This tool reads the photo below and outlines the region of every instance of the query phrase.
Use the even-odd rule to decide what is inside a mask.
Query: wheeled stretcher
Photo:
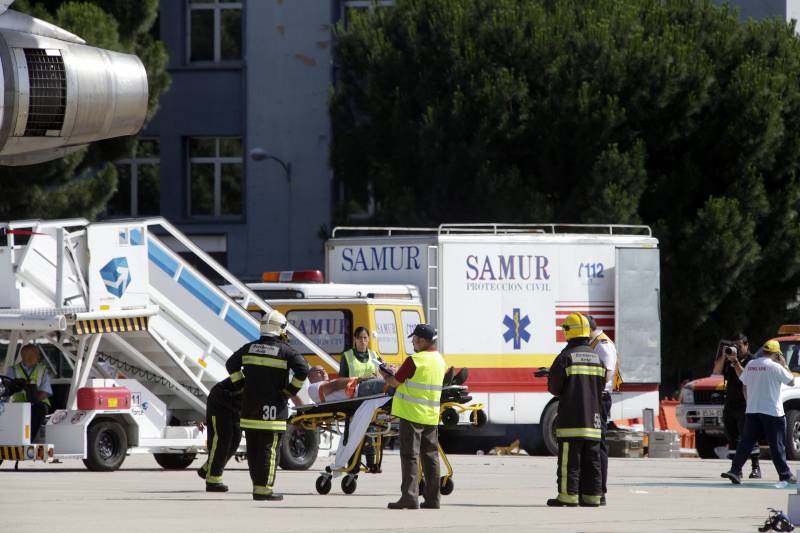
[[[386,438],[398,436],[398,418],[391,415],[391,396],[377,395],[315,405],[299,406],[296,415],[289,420],[290,424],[299,425],[311,431],[321,430],[340,435],[342,440],[337,456],[337,463],[342,462],[344,458],[338,456],[342,449],[353,448],[352,444],[358,443],[345,466],[329,465],[316,480],[316,491],[321,494],[327,494],[331,491],[333,477],[344,474],[341,484],[342,491],[347,495],[356,492],[358,474],[363,473],[380,473],[383,446]],[[440,408],[440,423],[449,428],[458,424],[461,413],[468,412],[471,425],[478,427],[486,423],[487,419],[483,404],[471,402],[467,386],[456,385],[443,387]],[[439,480],[441,494],[448,495],[454,490],[453,469],[440,445],[439,453],[446,472]],[[371,469],[360,461],[366,437],[374,439],[375,464]],[[359,432],[351,432],[351,423],[361,408],[360,416],[369,416],[369,424]],[[425,482],[420,471],[420,491],[423,492]]]

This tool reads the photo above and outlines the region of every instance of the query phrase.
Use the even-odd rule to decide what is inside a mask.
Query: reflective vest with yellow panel
[[[26,373],[22,364],[18,363],[15,367],[15,376],[18,378],[24,379],[27,385],[34,384],[38,386],[41,379],[43,379],[46,368],[41,364],[37,364],[29,375]],[[10,401],[15,403],[28,402],[32,402],[36,399],[28,399],[26,391],[24,390],[16,393],[11,396]],[[51,405],[49,398],[46,398],[41,402],[49,406]]]
[[[620,367],[620,358],[619,353],[616,349],[616,344],[614,347],[616,354],[616,361],[613,378],[612,391],[620,391],[624,381],[621,374]],[[594,350],[601,341],[607,341],[613,345],[613,341],[604,333],[601,333],[591,341],[590,345]]]
[[[368,356],[367,361],[363,362],[356,357],[353,348],[341,354],[346,361],[349,372],[348,377],[364,377],[375,376],[377,373],[376,365],[380,362],[376,353],[371,350],[367,350]]]
[[[409,356],[413,359],[416,369],[414,375],[398,387],[392,402],[392,415],[415,423],[427,425],[438,425],[440,414],[440,399],[446,366],[444,360],[438,351],[422,351]]]

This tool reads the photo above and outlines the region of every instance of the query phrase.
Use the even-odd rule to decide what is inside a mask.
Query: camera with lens
[[[718,354],[724,356],[729,359],[736,357],[739,355],[737,346],[733,341],[721,340],[719,344]]]

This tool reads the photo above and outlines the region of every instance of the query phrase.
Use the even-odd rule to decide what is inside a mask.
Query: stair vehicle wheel
[[[124,429],[119,423],[112,420],[100,420],[92,422],[87,433],[87,458],[82,461],[90,471],[114,471],[119,469],[125,458],[128,444],[127,437]]]
[[[307,470],[312,466],[318,455],[319,449],[318,432],[309,430],[298,425],[290,425],[287,429],[281,442],[280,449],[280,457],[279,464],[282,469],[287,470]]]
[[[347,475],[343,477],[341,484],[342,491],[346,494],[352,494],[356,491],[357,485],[357,481],[355,476]]]
[[[441,416],[441,421],[444,426],[448,428],[452,428],[457,426],[459,421],[459,416],[455,409],[451,407],[447,407],[442,411]]]
[[[454,489],[454,483],[451,477],[442,476],[440,483],[440,494],[445,496],[451,494]]]
[[[326,475],[322,475],[317,478],[315,485],[317,492],[322,495],[327,495],[330,491],[332,486],[331,477]]]
[[[159,465],[166,470],[182,470],[188,468],[196,458],[197,454],[195,453],[154,453],[154,459]]]

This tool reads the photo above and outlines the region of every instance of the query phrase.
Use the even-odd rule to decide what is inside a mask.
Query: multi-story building
[[[143,216],[161,214],[174,223],[242,279],[257,279],[263,271],[323,267],[323,235],[330,222],[336,193],[329,165],[331,130],[327,105],[334,70],[332,52],[335,24],[345,21],[350,9],[367,9],[392,2],[362,0],[163,0],[160,5],[159,32],[169,52],[170,89],[161,98],[159,111],[140,136],[139,146],[131,158],[120,161],[120,190],[108,209],[111,216]]]

